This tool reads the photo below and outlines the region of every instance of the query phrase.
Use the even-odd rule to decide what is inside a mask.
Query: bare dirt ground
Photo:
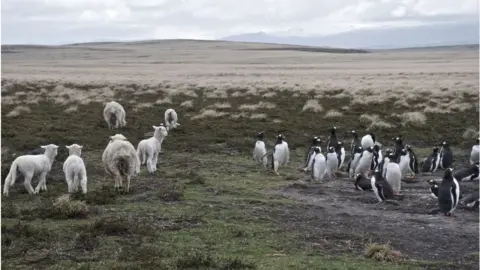
[[[359,53],[325,53],[279,49],[279,45],[235,44],[220,42],[169,41],[140,44],[99,44],[62,47],[2,47],[2,87],[2,182],[14,157],[46,144],[55,143],[61,147],[47,182],[49,191],[33,197],[26,194],[22,181],[17,182],[9,197],[2,196],[2,265],[7,269],[196,269],[478,269],[478,212],[456,209],[457,218],[426,214],[437,205],[428,193],[428,176],[415,178],[416,183],[402,183],[404,199],[396,205],[377,205],[373,193],[356,191],[352,182],[343,177],[320,184],[301,184],[306,176],[298,171],[312,136],[318,135],[326,142],[329,126],[337,125],[339,138],[349,145],[349,131],[354,128],[361,134],[371,130],[386,147],[392,147],[391,138],[401,134],[421,158],[429,154],[432,147],[445,140],[451,144],[455,154],[455,168],[465,163],[478,132],[478,49]],[[110,136],[121,132],[135,147],[155,125],[163,122],[163,112],[170,107],[176,109],[181,127],[167,135],[155,177],[144,171],[133,182],[132,193],[113,194],[113,180],[106,178],[101,162],[101,154]],[[255,140],[252,136],[261,129],[267,134],[267,149],[271,149],[275,136],[280,133],[286,135],[292,154],[292,164],[280,170],[279,178],[254,165],[251,156]],[[74,143],[84,144],[83,154],[89,178],[87,195],[74,194],[66,207],[52,204],[67,191],[61,166],[67,155],[64,146]],[[127,113],[127,126],[120,130],[109,130],[102,116],[104,103],[111,100],[120,101]],[[371,243],[389,245],[402,256],[386,256],[376,260],[363,256]],[[478,192],[478,182],[461,184],[462,193]]]

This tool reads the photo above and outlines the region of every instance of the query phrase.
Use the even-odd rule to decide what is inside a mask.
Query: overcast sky
[[[132,40],[174,38],[215,39],[230,35],[263,31],[274,34],[303,35],[326,35],[363,27],[392,27],[427,24],[478,21],[478,0],[289,0],[1,0],[1,44],[59,44],[105,40]]]

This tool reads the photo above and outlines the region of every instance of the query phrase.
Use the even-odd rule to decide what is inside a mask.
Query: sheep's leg
[[[37,194],[39,193],[40,189],[46,188],[46,184],[43,183],[46,182],[46,172],[45,174],[44,172],[40,174],[39,179],[39,183],[38,183],[36,188],[35,189],[34,193]]]
[[[83,177],[81,181],[80,180],[82,191],[82,193],[85,194],[87,193],[87,178],[85,177]]]
[[[68,193],[72,193],[72,183],[73,185],[72,181],[71,176],[70,174],[67,174],[65,175],[68,188]]]
[[[126,178],[127,176],[127,184],[126,191],[128,194],[130,187],[130,182],[131,178],[129,174],[127,174]]]
[[[31,173],[29,174],[25,174],[24,177],[24,185],[27,190],[29,193],[31,195],[35,193],[33,188],[31,184],[31,181],[33,177],[33,174]]]
[[[155,172],[157,169],[158,155],[158,153],[155,153],[153,159],[153,165]]]

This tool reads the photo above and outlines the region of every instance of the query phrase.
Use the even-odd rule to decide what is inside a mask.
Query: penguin
[[[288,144],[285,139],[285,138],[282,134],[278,134],[276,142],[274,148],[273,146],[272,163],[272,168],[275,174],[279,176],[278,169],[279,167],[288,164],[289,158],[289,151]]]
[[[480,138],[477,138],[476,140],[476,144],[472,146],[472,151],[471,149],[470,157],[469,161],[471,165],[472,165],[479,162],[480,156]]]
[[[386,169],[387,166],[390,161],[390,157],[393,153],[393,150],[391,148],[387,148],[389,149],[386,149],[385,154],[383,157],[382,161],[379,165],[380,171],[382,172],[382,176],[385,177]]]
[[[460,195],[460,187],[457,180],[453,176],[453,168],[447,168],[444,173],[443,178],[438,190],[438,200],[439,210],[447,216],[451,216],[453,211],[455,210],[458,204]]]
[[[468,167],[461,168],[455,171],[454,176],[455,179],[457,179],[457,181],[469,181],[478,180],[479,178],[479,164],[477,161],[477,163]]]
[[[423,160],[422,168],[422,172],[434,172],[438,169],[440,161],[440,155],[438,147],[434,147],[432,153],[428,157]]]
[[[373,148],[373,158],[371,167],[371,171],[373,171],[376,169],[377,169],[383,158],[382,152],[379,145],[375,144]]]
[[[354,173],[357,165],[363,152],[363,149],[359,144],[354,150],[353,156],[351,158],[347,168],[347,172],[349,173],[349,178],[352,179],[353,179]]]
[[[311,175],[312,180],[317,182],[321,182],[323,179],[325,175],[326,171],[326,160],[324,155],[320,152],[320,148],[319,147],[315,147],[314,152],[315,152],[315,156],[312,164]]]
[[[479,198],[479,194],[478,192],[474,192],[474,193],[468,195],[461,199],[460,204],[464,206],[466,208],[470,210],[478,210],[479,208],[480,201]]]
[[[388,163],[385,168],[384,177],[385,179],[390,185],[395,196],[396,195],[400,195],[402,174],[401,169],[398,163],[397,163],[395,154],[390,154],[388,157],[390,161]]]
[[[373,157],[373,147],[367,147],[362,153],[357,165],[355,169],[355,175],[359,173],[363,174],[364,176],[370,169],[371,164]]]
[[[434,179],[430,179],[428,182],[430,186],[430,196],[435,199],[438,199],[438,188],[439,188],[437,183]]]
[[[355,184],[354,182],[355,189],[363,191],[373,191],[372,188],[370,179],[368,179],[361,174],[360,173],[355,176]]]
[[[415,177],[415,174],[419,173],[418,166],[418,162],[415,154],[413,150],[410,145],[406,144],[405,147],[409,156],[409,160],[410,160],[409,164],[409,168],[411,175],[409,176],[411,177],[407,176],[408,178],[412,178]]]
[[[401,171],[402,177],[402,178],[405,177],[410,170],[410,165],[409,167],[410,161],[410,157],[408,154],[407,150],[405,148],[400,151],[400,159],[398,163]]]
[[[440,160],[439,165],[440,163],[440,168],[445,169],[450,167],[453,163],[453,154],[447,142],[444,141],[444,142],[439,145],[441,146],[440,153]]]
[[[373,133],[369,133],[365,135],[364,135],[361,140],[361,146],[365,149],[367,149],[369,147],[373,147],[375,143],[375,135],[374,137]]]
[[[314,154],[314,148],[318,146],[319,147],[321,152],[321,139],[316,136],[312,138],[312,142],[310,147],[307,153],[304,166],[302,170],[306,172],[310,171],[311,167],[311,163],[313,162]]]
[[[396,158],[396,161],[399,162],[402,154],[401,152],[405,147],[403,143],[403,140],[401,136],[396,136],[398,137],[394,138],[395,145],[394,150],[394,154]]]
[[[337,155],[338,162],[337,167],[338,165],[337,169],[340,169],[343,165],[345,158],[345,150],[342,142],[337,142],[337,144],[335,148],[335,151]]]
[[[328,152],[326,158],[326,173],[330,181],[331,180],[332,180],[339,166],[338,165],[339,159],[338,161],[337,154],[332,146],[328,150]]]
[[[328,137],[327,148],[328,150],[330,147],[334,147],[334,149],[337,145],[338,141],[337,137],[336,132],[337,127],[333,126],[330,130],[330,136]]]
[[[376,169],[374,173],[370,180],[371,182],[371,186],[374,193],[379,202],[379,203],[386,200],[394,199],[394,194],[392,188],[388,182],[383,178],[381,170]]]
[[[258,164],[262,164],[266,169],[267,165],[267,159],[266,154],[267,152],[264,140],[264,132],[259,132],[256,136],[257,140],[253,151],[253,158],[256,162]]]
[[[350,151],[350,155],[353,155],[354,153],[355,147],[361,145],[361,141],[358,135],[355,130],[351,130],[351,133],[353,137],[351,144]]]

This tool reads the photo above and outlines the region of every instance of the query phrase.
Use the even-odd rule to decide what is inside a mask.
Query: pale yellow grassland
[[[193,106],[193,102],[192,100],[188,100],[183,102],[180,104],[180,107],[188,108],[192,108]]]
[[[463,138],[468,140],[469,139],[473,141],[477,138],[479,137],[479,129],[471,128],[467,128],[463,134],[462,135]]]
[[[251,113],[250,119],[264,119],[268,117],[267,114],[263,113],[253,113],[252,115]]]
[[[315,99],[310,99],[309,101],[308,99],[302,109],[302,112],[307,111],[318,112],[322,112],[324,109],[320,103]]]
[[[394,125],[385,121],[381,119],[379,115],[375,114],[370,115],[368,114],[361,114],[359,118],[361,122],[368,124],[367,131],[374,130],[378,128],[384,128],[382,129],[390,128],[394,127]]]
[[[208,108],[222,109],[226,109],[231,108],[231,104],[227,102],[223,102],[223,103],[218,102],[212,105],[208,106]]]
[[[327,112],[324,117],[325,118],[335,118],[342,117],[343,115],[343,113],[337,110],[333,109],[332,109],[328,111]]]
[[[158,99],[155,103],[156,104],[171,104],[172,102],[172,101],[171,97],[167,97],[169,96],[166,97],[162,99]]]
[[[256,104],[244,104],[239,106],[239,110],[244,110],[255,111],[258,109],[272,109],[276,107],[276,105],[270,102],[264,102],[262,101]]]
[[[18,116],[23,113],[25,112],[28,113],[31,111],[29,107],[18,105],[20,106],[17,106],[5,116],[10,117],[14,117]]]
[[[191,118],[192,120],[199,119],[208,118],[212,118],[221,117],[226,115],[228,114],[224,112],[220,112],[212,109],[202,109],[201,113],[196,115]]]
[[[398,116],[401,118],[402,124],[403,125],[410,124],[416,126],[422,126],[426,124],[427,119],[426,115],[422,112],[406,112]]]

